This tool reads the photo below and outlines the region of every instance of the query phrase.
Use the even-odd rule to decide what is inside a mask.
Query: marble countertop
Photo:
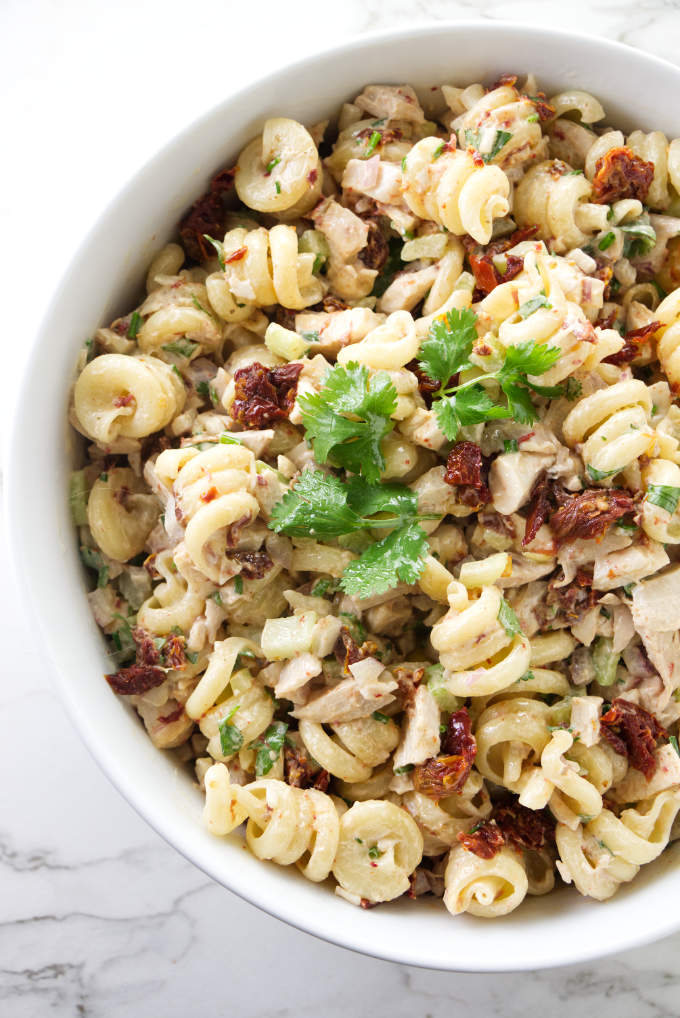
[[[430,972],[364,958],[313,939],[266,916],[213,883],[170,848],[130,809],[90,760],[52,690],[48,666],[32,643],[8,582],[8,552],[0,532],[0,638],[4,652],[0,693],[0,770],[4,777],[0,830],[0,1014],[12,1018],[79,1016],[86,1018],[184,1018],[198,1012],[259,1018],[370,1016],[377,1018],[448,1018],[452,1013],[523,1018],[527,1015],[590,1013],[603,1018],[668,1018],[680,1012],[680,936],[597,963],[531,974],[482,976]],[[114,4],[69,0],[1,0],[0,9],[0,88],[5,148],[0,206],[4,322],[1,422],[5,427],[12,410],[15,372],[64,266],[103,204],[167,136],[242,82],[338,38],[421,21],[478,17],[515,20],[593,32],[677,60],[680,23],[679,0],[515,0],[348,0],[332,7],[324,0],[260,1],[252,5],[218,0],[188,6],[176,0],[119,0]]]

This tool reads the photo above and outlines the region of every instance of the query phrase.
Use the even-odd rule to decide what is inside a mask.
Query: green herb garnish
[[[256,751],[255,773],[258,778],[263,776],[270,772],[274,764],[278,758],[283,747],[288,726],[285,722],[274,721],[252,746]]]
[[[512,637],[521,632],[521,627],[518,619],[512,607],[504,597],[501,597],[501,601],[498,613],[498,619],[508,636]]]
[[[671,515],[676,511],[680,497],[680,487],[650,484],[647,488],[645,499],[648,503],[655,505],[663,509]]]
[[[136,310],[131,314],[129,326],[127,332],[127,337],[131,339],[136,339],[142,320],[141,316]]]

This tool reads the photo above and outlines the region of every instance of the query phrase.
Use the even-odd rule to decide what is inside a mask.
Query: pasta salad
[[[92,580],[90,607],[109,644],[111,689],[135,709],[153,743],[192,771],[205,796],[204,823],[217,838],[241,828],[254,856],[297,869],[364,909],[405,896],[437,895],[452,915],[499,916],[564,882],[590,898],[607,900],[678,836],[680,797],[680,139],[611,127],[596,97],[575,89],[547,98],[534,79],[505,75],[489,87],[368,85],[332,121],[305,126],[287,117],[272,118],[184,215],[176,238],[154,257],[137,307],[96,332],[81,351],[69,418],[85,440],[83,465],[71,475],[70,499],[82,559]]]

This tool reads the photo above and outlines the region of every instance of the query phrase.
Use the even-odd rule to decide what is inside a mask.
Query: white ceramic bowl
[[[239,839],[215,839],[200,826],[201,796],[167,756],[155,749],[138,722],[101,677],[108,664],[103,643],[89,610],[67,502],[67,482],[73,439],[66,422],[67,396],[79,347],[94,328],[126,310],[152,256],[215,171],[230,162],[270,115],[287,115],[310,124],[330,115],[369,82],[413,83],[492,81],[499,73],[533,71],[548,94],[570,87],[587,88],[603,102],[610,122],[625,128],[661,129],[672,137],[680,135],[680,111],[670,99],[680,88],[680,69],[616,43],[524,26],[485,22],[430,26],[384,34],[346,44],[278,72],[230,98],[181,133],[135,176],[91,230],[64,278],[32,350],[22,384],[9,455],[8,520],[19,579],[72,718],[96,760],[127,800],[165,839],[217,881],[278,918],[335,943],[390,960],[435,968],[472,971],[528,969],[590,959],[665,935],[679,927],[680,867],[673,847],[606,905],[586,900],[570,889],[526,902],[507,918],[488,921],[465,916],[452,918],[439,902],[401,900],[366,912],[353,908],[328,889],[307,882],[294,870],[260,862],[245,851]]]

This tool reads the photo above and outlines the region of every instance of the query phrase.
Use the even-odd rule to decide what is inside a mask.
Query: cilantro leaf
[[[356,560],[352,562],[346,567],[341,582],[342,589],[351,596],[365,598],[375,594],[381,594],[396,586],[400,580],[410,584],[415,583],[423,571],[428,548],[427,535],[417,523],[412,522],[404,525],[370,547]]]
[[[468,309],[460,311],[454,309],[447,312],[445,318],[435,319],[430,326],[428,337],[422,344],[420,349],[419,366],[427,376],[438,381],[443,388],[451,377],[458,372],[470,367],[469,360],[473,345],[477,337],[475,325],[478,316],[472,311]]]
[[[624,235],[624,241],[623,252],[625,258],[638,257],[650,251],[656,244],[656,233],[647,213],[643,213],[641,216],[631,222],[620,224],[619,228]]]
[[[97,550],[88,546],[82,545],[80,548],[80,556],[85,566],[97,572],[97,588],[104,588],[108,582],[109,574],[109,568],[104,559],[101,553]]]
[[[314,536],[328,539],[349,533],[363,525],[359,516],[347,504],[348,492],[339,479],[332,475],[328,475],[319,470],[306,469],[302,473],[295,486],[273,507],[269,527],[278,533],[285,533],[291,536],[305,537]]]
[[[387,512],[399,517],[401,521],[410,519],[417,515],[418,507],[418,501],[416,492],[402,484],[394,483],[370,484],[358,476],[353,476],[347,484],[347,498],[349,505],[354,512],[363,518],[372,516],[380,512]]]
[[[362,474],[370,481],[378,481],[385,462],[379,443],[395,426],[390,416],[397,406],[397,391],[386,372],[378,372],[369,378],[369,372],[365,366],[352,362],[345,366],[336,365],[327,373],[321,392],[300,396],[298,400],[307,437],[311,441],[316,460],[321,463],[329,461],[354,473]]]
[[[589,464],[586,464],[586,470],[590,478],[594,481],[599,481],[616,475],[622,471],[623,467],[618,467],[608,471],[601,471]]]
[[[499,130],[495,134],[491,149],[487,152],[481,152],[479,148],[480,144],[480,130],[465,129],[465,140],[466,146],[473,148],[478,151],[485,163],[491,162],[498,154],[512,136],[510,132]]]
[[[544,373],[557,362],[562,355],[561,349],[554,347],[549,347],[545,344],[538,344],[533,340],[527,340],[517,345],[507,347],[504,363],[499,373],[499,381],[511,374],[540,375]]]
[[[468,426],[494,419],[507,418],[511,416],[509,409],[495,403],[480,383],[469,387],[442,399],[432,404],[439,427],[450,442],[455,440],[461,427]]]

